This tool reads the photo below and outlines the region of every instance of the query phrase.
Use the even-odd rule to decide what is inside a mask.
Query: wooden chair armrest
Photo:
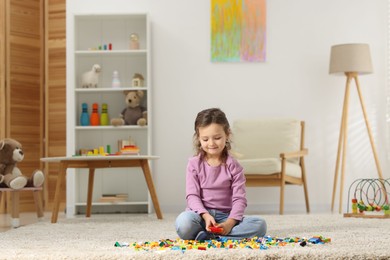
[[[305,148],[305,149],[298,151],[293,152],[283,153],[280,154],[280,158],[283,159],[283,158],[285,159],[297,157],[302,157],[308,154],[308,149]]]

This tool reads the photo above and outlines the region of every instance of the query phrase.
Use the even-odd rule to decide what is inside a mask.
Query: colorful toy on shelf
[[[125,155],[135,155],[139,154],[140,149],[139,148],[138,146],[134,145],[128,145],[124,146],[120,151],[120,154]]]
[[[105,103],[103,103],[102,106],[102,112],[100,118],[100,123],[103,127],[104,124],[104,126],[109,125],[109,119],[107,111],[108,107],[109,106]]]
[[[346,212],[343,217],[350,217],[373,218],[390,218],[390,209],[389,198],[390,184],[389,179],[356,179],[351,185],[349,189],[348,202],[348,210],[349,208],[350,196],[353,195],[353,198],[351,199],[352,205],[352,213]]]
[[[82,112],[80,118],[80,125],[83,126],[89,126],[90,124],[89,116],[88,111],[88,107],[87,103],[82,103]]]
[[[135,143],[131,136],[130,135],[128,139],[124,139],[118,140],[118,152],[120,152],[122,148],[126,147],[124,146],[135,145]]]
[[[130,136],[128,140],[118,140],[118,154],[128,155],[132,155],[139,154],[140,150],[140,149],[135,143],[134,141]]]
[[[107,151],[104,150],[104,146],[99,146],[98,148],[88,149],[82,148],[76,151],[76,155],[74,156],[105,156],[110,155],[111,151],[111,149],[110,145],[107,145]]]
[[[112,88],[119,88],[121,87],[121,83],[119,77],[119,72],[115,70],[114,72],[113,70],[112,83]]]
[[[96,103],[94,103],[92,107],[92,112],[90,118],[90,123],[92,126],[96,126],[100,125],[100,121],[98,111],[98,104]]]
[[[76,150],[76,152],[75,156],[84,156],[88,154],[88,149],[84,149],[83,148]]]

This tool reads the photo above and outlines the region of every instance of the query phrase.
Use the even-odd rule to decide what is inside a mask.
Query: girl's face
[[[222,152],[225,147],[228,136],[226,134],[222,126],[218,124],[213,123],[209,125],[204,127],[200,127],[199,130],[199,139],[201,146],[202,150],[206,153],[209,158],[211,157],[215,158],[220,157],[220,156]]]

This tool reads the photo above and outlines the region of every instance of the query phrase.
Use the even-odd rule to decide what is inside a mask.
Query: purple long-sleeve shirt
[[[186,180],[186,190],[187,210],[191,210],[199,214],[206,213],[208,209],[213,209],[229,213],[229,217],[239,221],[242,220],[247,203],[245,185],[246,180],[244,175],[242,166],[233,157],[228,156],[226,163],[215,167],[209,165],[205,160],[201,160],[199,155],[189,159],[187,167]]]

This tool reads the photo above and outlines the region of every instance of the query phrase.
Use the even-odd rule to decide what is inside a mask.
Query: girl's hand
[[[238,220],[228,218],[225,222],[217,224],[217,225],[214,226],[223,228],[223,231],[219,234],[224,235],[228,235],[233,227],[236,225],[237,221]]]
[[[215,219],[208,213],[203,213],[202,215],[202,219],[203,218],[205,222],[206,230],[210,232],[211,231],[210,228],[211,226],[215,226],[216,224]]]

